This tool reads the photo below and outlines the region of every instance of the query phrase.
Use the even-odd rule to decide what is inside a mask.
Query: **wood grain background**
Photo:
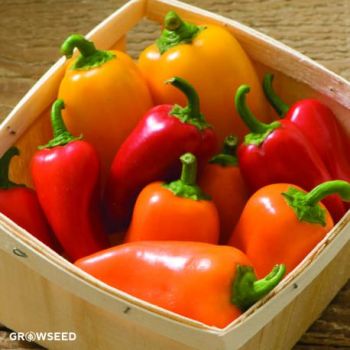
[[[0,120],[4,118],[35,81],[42,75],[59,56],[58,47],[70,33],[86,33],[113,11],[126,1],[115,0],[0,0]],[[187,2],[242,22],[281,41],[307,55],[344,77],[350,80],[350,0],[237,0],[233,1],[223,0],[192,0]],[[349,281],[320,317],[301,339],[294,349],[299,350],[350,349],[350,283]],[[138,52],[153,40],[159,28],[147,22],[136,28],[128,37],[128,52],[136,57]],[[9,330],[0,325],[0,349],[39,349],[35,344],[11,341],[8,337]]]

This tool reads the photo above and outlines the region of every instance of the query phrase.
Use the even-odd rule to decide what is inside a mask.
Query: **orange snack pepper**
[[[135,242],[124,244],[110,248],[78,260],[75,265],[100,280],[131,295],[168,310],[208,325],[223,328],[240,316],[243,312],[273,289],[283,277],[285,272],[285,267],[281,265],[276,266],[268,276],[258,281],[248,258],[240,251],[232,247],[214,245],[200,242],[160,241],[148,241],[146,242]]]
[[[287,274],[293,270],[306,256],[326,235],[334,225],[332,217],[324,205],[319,201],[327,195],[338,193],[343,200],[350,201],[350,183],[340,180],[326,182],[317,186],[311,191],[307,193],[299,187],[291,184],[274,184],[263,187],[253,194],[246,204],[239,221],[231,237],[229,244],[245,252],[254,265],[258,277],[264,275],[277,261],[286,265]]]
[[[216,207],[212,201],[202,191],[196,184],[197,161],[195,156],[189,152],[180,157],[182,164],[182,170],[181,179],[167,184],[160,182],[154,182],[145,187],[138,196],[135,206],[130,226],[126,238],[126,242],[146,240],[168,240],[191,241],[198,241],[217,244],[219,236],[219,219]]]
[[[225,140],[222,152],[213,157],[209,162],[209,164],[205,167],[199,180],[199,185],[205,193],[211,196],[212,200],[217,208],[220,221],[220,236],[219,243],[226,244],[231,235],[232,231],[237,223],[248,198],[248,191],[241,174],[236,155],[237,138],[230,134]]]
[[[78,135],[82,133],[85,140],[93,145],[101,158],[103,179],[108,170],[114,156],[119,147],[143,115],[152,105],[150,94],[146,83],[137,66],[128,55],[120,51],[102,51],[95,48],[94,44],[80,35],[70,35],[63,44],[61,48],[62,53],[69,59],[72,55],[75,47],[80,51],[80,55],[69,62],[57,96],[64,100],[66,108],[63,112],[64,121],[68,129],[74,134]]]
[[[165,16],[164,28],[160,37],[157,41],[142,52],[139,58],[139,66],[148,82],[153,99],[156,104],[167,103],[185,105],[186,101],[180,92],[173,87],[164,85],[164,81],[174,76],[183,78],[193,85],[200,97],[202,110],[207,120],[213,127],[218,137],[220,144],[228,134],[232,133],[241,137],[249,131],[239,117],[232,103],[236,89],[242,84],[250,84],[253,93],[248,97],[250,105],[255,114],[265,122],[271,121],[266,109],[267,105],[254,66],[247,55],[233,35],[223,27],[207,24],[200,26],[183,21],[175,12],[171,11]]]

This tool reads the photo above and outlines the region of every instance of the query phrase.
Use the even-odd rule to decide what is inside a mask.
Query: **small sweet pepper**
[[[295,103],[290,107],[282,101],[280,97],[275,93],[272,87],[273,74],[266,74],[264,78],[264,91],[266,96],[278,114],[284,119],[288,120],[299,128],[318,152],[322,160],[328,169],[333,179],[338,179],[350,181],[350,141],[339,124],[336,117],[329,107],[323,103],[315,99],[303,99]]]
[[[73,260],[77,259],[108,247],[108,240],[103,227],[99,199],[100,193],[99,186],[100,166],[97,153],[93,147],[87,142],[71,135],[67,130],[62,120],[61,111],[64,107],[64,101],[56,100],[52,107],[51,117],[54,134],[54,138],[34,154],[31,164],[32,177],[40,203],[55,234],[69,258]]]
[[[273,289],[283,277],[285,272],[285,265],[278,265],[263,279],[257,280],[252,266],[248,258],[240,251],[232,247],[215,245],[199,242],[150,241],[146,242],[135,242],[119,245],[79,260],[75,264],[83,270],[100,280],[112,286],[143,300],[159,306],[176,313],[211,326],[223,328],[229,324],[243,312]]]
[[[0,159],[0,212],[8,217],[31,234],[51,248],[58,252],[61,250],[52,233],[39,202],[35,191],[20,184],[12,182],[9,178],[9,167],[11,159],[15,156],[19,154],[19,150],[15,147],[10,147]]]
[[[260,189],[249,199],[243,211],[239,221],[233,233],[229,244],[245,252],[254,265],[258,277],[264,276],[267,271],[274,266],[276,262],[285,264],[287,273],[293,270],[306,256],[326,235],[334,225],[331,215],[322,203],[319,203],[324,197],[337,192],[343,200],[350,201],[350,183],[340,180],[334,180],[319,185],[307,193],[299,187],[291,184],[271,184]]]
[[[209,162],[203,170],[198,183],[205,193],[209,194],[217,208],[220,220],[220,243],[226,244],[238,220],[248,198],[248,191],[241,174],[236,154],[237,143],[238,141],[237,137],[230,135],[225,138],[222,152],[214,156]]]
[[[180,157],[182,164],[182,170],[181,179],[169,183],[155,182],[148,185],[142,190],[137,199],[134,210],[130,226],[126,238],[127,242],[146,240],[167,240],[190,241],[198,241],[217,244],[219,236],[220,226],[217,210],[214,204],[196,183],[196,178],[197,168],[195,156],[190,153],[186,153]]]

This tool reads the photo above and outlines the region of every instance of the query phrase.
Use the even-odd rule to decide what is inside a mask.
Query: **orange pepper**
[[[263,121],[267,122],[271,120],[267,111],[267,105],[253,64],[234,36],[223,27],[212,25],[199,26],[185,22],[174,12],[170,11],[165,17],[164,29],[160,37],[157,41],[142,52],[139,58],[139,66],[147,80],[155,103],[160,104],[167,103],[185,105],[186,101],[181,93],[173,87],[164,85],[164,81],[174,76],[183,78],[194,86],[200,97],[202,111],[208,122],[212,124],[221,144],[224,140],[225,136],[230,133],[237,134],[240,138],[249,131],[239,117],[235,109],[233,101],[235,92],[241,84],[249,84],[252,89],[252,94],[248,98],[253,111]]]
[[[74,134],[83,134],[85,140],[92,144],[101,158],[103,178],[105,177],[114,156],[119,147],[143,115],[152,105],[150,94],[146,83],[137,66],[128,55],[120,51],[105,51],[97,50],[92,42],[88,41],[81,35],[70,35],[62,45],[61,50],[67,57],[71,57],[75,46],[81,52],[80,56],[76,59],[71,60],[68,65],[63,79],[60,85],[58,96],[65,101],[65,109],[63,115],[66,126]]]
[[[220,222],[220,236],[219,243],[226,244],[234,228],[237,223],[248,198],[248,191],[241,174],[236,155],[237,138],[232,135],[225,138],[223,150],[220,154],[215,156],[210,160],[208,165],[204,168],[201,176],[199,180],[199,185],[212,199],[218,210]]]
[[[291,184],[273,184],[261,188],[249,199],[244,209],[230,240],[229,244],[238,248],[245,252],[255,267],[257,276],[263,276],[277,262],[285,264],[287,273],[293,270],[306,256],[326,235],[334,225],[332,218],[325,206],[318,202],[329,194],[338,193],[345,201],[350,201],[350,183],[344,181],[336,180],[326,182],[317,186],[311,191],[307,193],[299,187]]]
[[[181,179],[167,184],[160,182],[151,183],[142,190],[137,199],[132,217],[131,224],[126,237],[126,242],[146,240],[175,240],[200,241],[214,244],[218,242],[219,234],[219,220],[217,210],[214,204],[207,197],[195,183],[196,179],[196,158],[192,153],[187,153],[180,157],[183,164]]]
[[[265,279],[257,280],[254,270],[248,258],[240,251],[232,247],[215,245],[201,242],[162,241],[148,241],[146,242],[135,242],[124,244],[107,249],[78,260],[75,265],[103,282],[138,298],[176,313],[211,326],[222,328],[226,326],[273,289],[283,277],[285,272],[285,266],[277,265]]]

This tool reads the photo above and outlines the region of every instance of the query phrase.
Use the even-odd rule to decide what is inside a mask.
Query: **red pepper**
[[[20,184],[17,184],[9,180],[8,175],[10,162],[13,156],[20,154],[16,147],[11,147],[2,157],[0,160],[0,212],[5,215],[45,244],[56,251],[60,251],[61,250],[57,242],[51,232],[50,228],[40,205],[35,191]]]
[[[249,259],[240,251],[232,247],[222,246],[199,242],[185,242],[179,241],[155,242],[136,242],[119,245],[79,260],[75,264],[88,273],[108,284],[141,299],[197,321],[213,326],[221,328],[226,326],[275,287],[283,277],[285,273],[285,265],[278,265],[263,279],[257,280]]]
[[[299,128],[288,119],[284,119],[267,124],[263,123],[256,119],[248,108],[245,103],[245,97],[249,90],[249,86],[243,84],[237,91],[235,99],[236,107],[243,120],[250,129],[251,133],[245,136],[244,143],[240,145],[238,152],[238,156],[242,174],[247,184],[251,191],[255,191],[266,185],[274,183],[289,183],[297,185],[308,191],[322,183],[333,179],[316,150]],[[345,213],[345,207],[339,196],[333,195],[324,199],[324,203],[330,212],[336,223]]]
[[[33,179],[41,205],[55,234],[70,259],[74,260],[108,247],[108,240],[103,228],[99,204],[99,186],[100,166],[97,154],[93,147],[85,141],[73,136],[67,131],[62,119],[61,111],[64,107],[64,100],[56,100],[52,107],[51,117],[54,133],[54,138],[33,156],[31,167]]]
[[[187,96],[189,103],[185,108],[175,105],[160,105],[153,108],[143,117],[122,145],[113,160],[105,194],[108,214],[113,224],[119,228],[126,227],[130,220],[133,205],[139,192],[148,184],[155,181],[173,180],[179,175],[181,165],[178,157],[187,152],[191,152],[197,157],[199,166],[205,164],[215,152],[217,145],[215,134],[200,112],[198,95],[190,84],[180,78],[175,77],[167,81],[179,89]]]
[[[265,95],[278,114],[283,118],[290,121],[300,129],[317,151],[330,173],[333,179],[338,179],[350,181],[350,141],[339,124],[335,115],[326,105],[315,99],[304,99],[295,103],[290,107],[283,102],[275,93],[272,88],[273,74],[267,74],[264,78],[264,82],[263,86]]]

